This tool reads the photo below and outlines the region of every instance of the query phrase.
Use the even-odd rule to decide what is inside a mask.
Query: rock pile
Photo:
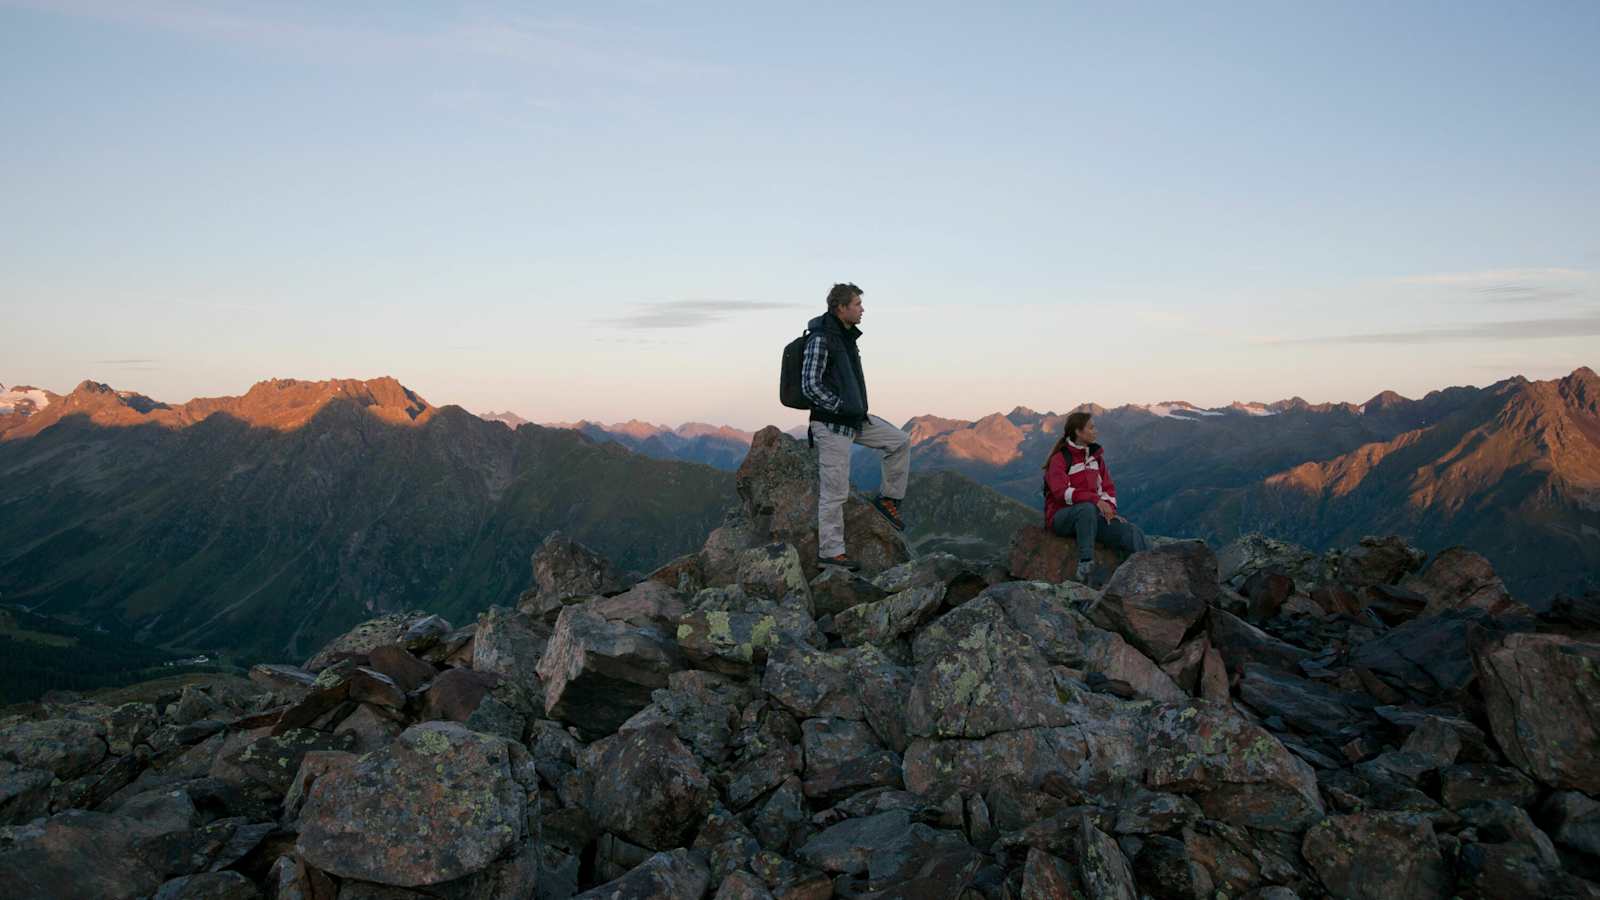
[[[107,705],[57,698],[0,723],[0,881],[9,896],[400,900],[404,898],[1025,898],[1600,897],[1600,638],[1587,597],[1539,618],[1508,599],[1480,560],[1456,551],[1432,562],[1391,538],[1321,557],[1267,539],[1242,539],[1218,557],[1199,542],[1171,542],[1124,560],[1104,589],[1008,578],[1002,568],[936,555],[914,559],[869,517],[850,520],[852,549],[881,539],[882,558],[870,573],[810,572],[797,534],[810,489],[789,438],[761,435],[739,478],[745,505],[699,551],[628,588],[588,551],[558,538],[535,553],[536,583],[516,608],[494,608],[463,629],[422,613],[391,614],[358,627],[300,666],[257,666],[249,689],[190,688],[157,704]]]

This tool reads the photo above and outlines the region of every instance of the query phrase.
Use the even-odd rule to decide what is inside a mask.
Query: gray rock
[[[676,642],[655,628],[608,621],[580,605],[564,608],[537,671],[545,686],[545,706],[548,714],[594,734],[609,734],[650,702],[650,692],[667,686],[668,674],[684,667]]]
[[[573,900],[683,900],[700,900],[710,886],[710,870],[699,854],[681,848],[656,854],[622,877],[576,896]]]
[[[557,531],[550,533],[531,556],[533,583],[528,593],[546,602],[558,602],[574,597],[598,595],[621,592],[623,585],[611,568],[609,561],[582,544]]]
[[[1099,829],[1085,816],[1079,822],[1078,853],[1079,873],[1088,900],[1140,900],[1131,866],[1116,841]]]
[[[851,646],[868,643],[883,644],[908,633],[932,619],[937,613],[944,598],[945,588],[941,583],[912,589],[887,596],[883,600],[859,604],[841,612],[834,617],[834,628],[844,643]]]
[[[1162,660],[1178,648],[1218,596],[1217,560],[1202,541],[1187,541],[1169,544],[1131,556],[1112,576],[1091,616],[1096,622],[1117,632],[1153,660]]]
[[[818,471],[815,454],[803,443],[785,434],[775,426],[767,426],[753,437],[751,449],[735,475],[735,485],[756,540],[762,543],[788,543],[795,547],[808,576],[815,575],[817,550],[816,524]],[[864,575],[876,574],[911,559],[906,541],[869,502],[852,492],[844,504],[845,536],[848,553],[862,564]]]
[[[50,787],[54,779],[53,774],[46,770],[26,768],[9,762],[0,761],[0,826],[23,824],[49,812]]]
[[[71,719],[22,720],[0,729],[0,758],[25,768],[47,770],[62,779],[70,779],[87,773],[105,759],[108,749],[97,724]]]
[[[716,799],[715,791],[693,755],[668,728],[659,726],[616,735],[591,744],[584,753],[583,770],[593,774],[586,811],[597,825],[633,843],[652,850],[663,850],[682,845],[710,810]]]
[[[1301,851],[1331,895],[1358,900],[1442,900],[1451,894],[1451,877],[1430,823],[1421,816],[1390,813],[1366,813],[1329,817],[1315,824],[1306,834]]]
[[[898,754],[882,747],[876,735],[866,723],[835,719],[810,719],[803,723],[803,784],[806,797],[820,800],[837,799],[860,790],[876,787],[899,787],[901,783],[901,760]]]
[[[813,837],[797,851],[796,857],[804,863],[834,874],[860,875],[867,871],[870,857],[876,848],[887,844],[910,827],[910,814],[903,810],[894,810],[862,818],[847,819],[824,830]]]
[[[522,839],[525,789],[512,776],[512,747],[502,738],[475,733],[456,723],[428,722],[407,728],[393,744],[344,768],[333,769],[315,781],[300,815],[297,853],[310,865],[337,876],[406,887],[444,883],[480,871]]]
[[[328,642],[303,665],[303,669],[315,673],[344,659],[356,659],[363,664],[372,649],[381,646],[401,643],[412,626],[431,616],[421,610],[386,614],[364,622]]]
[[[532,716],[541,715],[544,701],[544,686],[537,672],[550,638],[547,628],[526,614],[501,607],[492,607],[480,616],[473,644],[472,670],[501,676],[501,684],[515,692],[510,705]]]
[[[854,606],[883,599],[889,593],[859,574],[839,567],[825,567],[809,584],[814,614],[818,617],[835,615]]]
[[[165,882],[151,900],[253,900],[261,896],[255,884],[236,871],[220,871],[185,876]]]
[[[1600,794],[1600,644],[1580,642],[1561,635],[1512,634],[1487,642],[1474,655],[1491,729],[1505,756],[1519,769],[1552,788]]]
[[[1600,801],[1575,791],[1553,793],[1543,805],[1543,814],[1552,828],[1551,835],[1559,845],[1600,858]]]
[[[1071,724],[1070,712],[1055,690],[1055,675],[1029,635],[1013,627],[995,603],[974,603],[962,608],[974,610],[969,614],[944,616],[941,622],[949,637],[938,654],[924,646],[907,704],[907,726],[912,737],[939,738],[981,738],[994,733],[1033,727],[1056,727]]]
[[[1193,795],[1208,816],[1237,825],[1269,831],[1298,831],[1322,815],[1323,806],[1313,770],[1268,733],[1221,706],[1197,702],[1192,705],[1167,705],[1154,709],[1148,730],[1149,766],[1144,781],[1151,789]]]

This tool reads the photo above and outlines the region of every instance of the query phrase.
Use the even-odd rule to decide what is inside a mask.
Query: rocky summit
[[[357,900],[545,898],[902,898],[906,900],[1415,898],[1600,897],[1600,595],[1568,596],[1536,615],[1511,596],[1483,557],[1458,549],[1429,559],[1397,538],[1373,538],[1324,554],[1253,534],[1215,553],[1200,541],[1159,541],[1145,553],[1102,559],[1103,589],[1060,579],[1062,548],[1033,524],[1013,542],[1012,562],[974,563],[943,552],[916,556],[860,498],[851,498],[846,538],[866,564],[862,573],[813,569],[814,464],[795,440],[772,429],[757,434],[738,475],[739,505],[699,548],[638,580],[570,537],[555,535],[532,549],[533,584],[462,626],[423,608],[363,622],[305,659],[254,667],[250,675],[87,697],[55,693],[0,717],[0,888],[10,897]]]

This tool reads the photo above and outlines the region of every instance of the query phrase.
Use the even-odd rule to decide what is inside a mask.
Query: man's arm
[[[802,393],[810,400],[814,407],[829,412],[837,412],[842,404],[842,400],[823,384],[822,376],[826,369],[829,359],[829,353],[825,336],[821,334],[813,334],[807,343],[803,362],[801,384]]]

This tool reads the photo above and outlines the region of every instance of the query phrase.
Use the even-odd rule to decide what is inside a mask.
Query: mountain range
[[[452,406],[436,407],[391,378],[311,382],[279,379],[258,384],[241,397],[203,398],[175,406],[90,381],[30,412],[13,411],[0,418],[0,597],[10,604],[174,648],[235,653],[245,659],[299,654],[376,611],[422,607],[462,615],[511,600],[531,582],[530,553],[551,531],[562,530],[629,569],[645,571],[698,546],[735,500],[731,475],[706,466],[650,459],[571,431],[530,426],[512,430]]]
[[[1597,375],[1581,367],[1564,378],[1545,381],[1510,378],[1483,388],[1450,386],[1414,400],[1386,390],[1361,403],[1310,403],[1301,398],[1204,408],[1179,400],[1109,409],[1088,402],[1076,408],[1094,413],[1126,513],[1152,533],[1227,541],[1243,533],[1259,530],[1322,550],[1347,545],[1369,533],[1398,533],[1430,552],[1460,543],[1486,555],[1517,592],[1536,605],[1560,590],[1583,590],[1600,573],[1600,415],[1596,415]],[[1041,507],[1040,464],[1061,431],[1066,414],[1019,408],[969,421],[922,414],[903,423],[913,442],[914,473],[956,472],[1037,510]],[[670,440],[674,430],[635,421],[611,426],[582,422],[567,426],[658,458],[689,459],[731,469],[739,465],[748,433],[722,428],[716,452]],[[879,474],[876,454],[857,449],[852,477],[859,487],[875,489]],[[932,505],[943,505],[949,490],[940,490]]]
[[[633,571],[646,571],[698,546],[734,501],[732,471],[748,448],[748,432],[698,424],[669,428],[641,422],[544,426],[432,404],[390,377],[367,381],[262,381],[240,397],[201,398],[175,405],[89,381],[64,395],[25,386],[0,392],[0,600],[81,627],[127,632],[174,651],[227,651],[243,659],[292,656],[372,612],[420,606],[465,615],[510,600],[530,582],[529,552],[553,530],[565,532]],[[1582,590],[1600,569],[1600,380],[1584,367],[1552,382],[1512,378],[1484,388],[1452,387],[1412,400],[1387,391],[1361,404],[1247,403],[1206,410],[1181,401],[1106,409],[1091,404],[1126,513],[1151,533],[1223,541],[1258,530],[1321,549],[1350,544],[1369,533],[1398,533],[1430,552],[1461,543],[1487,556],[1518,597],[1537,606],[1556,592]],[[1066,415],[1020,408],[971,421],[919,415],[904,424],[914,441],[913,484],[905,507],[913,547],[993,559],[1018,526],[1038,520],[1040,465]],[[854,464],[858,486],[875,488],[876,456],[862,450]]]

